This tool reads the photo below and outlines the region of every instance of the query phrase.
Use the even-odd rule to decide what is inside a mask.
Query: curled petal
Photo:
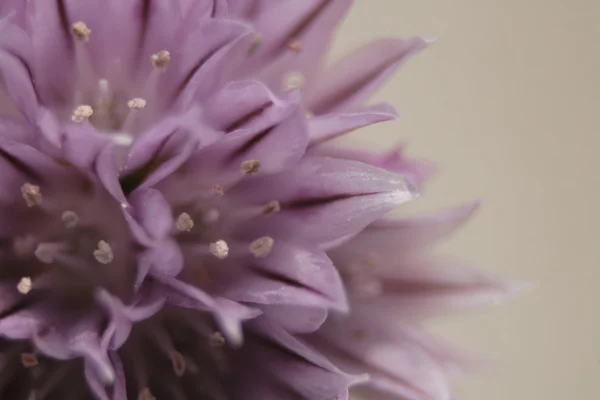
[[[311,146],[327,141],[354,130],[360,128],[381,122],[390,121],[399,117],[392,106],[385,104],[381,104],[361,110],[355,112],[335,113],[317,116],[308,120],[309,133]]]
[[[416,198],[418,194],[416,187],[402,177],[358,162],[319,157],[308,157],[297,168],[277,175],[261,177],[242,182],[232,194],[240,197],[251,203],[264,204],[272,198],[277,198],[281,205],[281,211],[265,222],[264,230],[284,231],[289,227],[292,231],[302,235],[326,248],[340,239],[358,233],[374,220],[391,210],[396,206]]]
[[[314,83],[307,87],[304,98],[307,109],[311,110],[316,115],[346,110],[359,105],[372,93],[378,88],[381,83],[410,58],[428,45],[426,40],[416,37],[412,37],[405,40],[393,39],[384,39],[368,44],[353,54],[345,58],[322,74]]]

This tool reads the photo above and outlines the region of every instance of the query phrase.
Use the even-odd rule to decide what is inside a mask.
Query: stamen
[[[73,122],[81,123],[88,120],[94,113],[93,108],[89,105],[80,105],[75,109],[71,118]]]
[[[194,222],[190,215],[184,212],[184,213],[180,214],[176,221],[176,227],[179,231],[183,232],[187,232],[191,230],[194,226]]]
[[[74,228],[78,225],[79,221],[79,216],[73,211],[68,210],[63,212],[61,216],[61,220],[65,225],[65,227],[69,229]]]
[[[258,50],[260,47],[262,43],[262,39],[261,35],[257,33],[253,35],[252,41],[250,46],[248,50],[248,55],[251,56],[255,54]]]
[[[264,214],[267,215],[273,214],[279,212],[281,209],[280,203],[278,201],[274,200],[264,206],[263,211]]]
[[[93,253],[94,257],[99,263],[104,264],[108,264],[112,262],[114,258],[114,254],[112,248],[106,241],[102,240],[98,242],[98,247]]]
[[[224,188],[222,185],[216,184],[212,187],[213,194],[214,193],[219,196],[223,196],[225,193]]]
[[[132,144],[134,140],[133,136],[127,133],[111,133],[109,137],[115,145],[119,146],[126,147]],[[125,208],[128,206],[122,207]]]
[[[31,291],[32,287],[32,281],[30,277],[22,277],[17,286],[17,290],[22,294],[25,295],[29,293]]]
[[[302,89],[305,84],[305,76],[298,72],[293,72],[286,75],[284,79],[283,86],[283,90],[286,92],[290,92],[298,89]]]
[[[242,172],[246,175],[253,175],[259,172],[261,165],[260,161],[254,160],[247,160],[243,162],[242,161],[241,168]]]
[[[301,52],[303,48],[302,46],[302,42],[298,40],[293,40],[289,42],[288,41],[287,47],[293,51],[299,53],[297,52]]]
[[[169,51],[165,50],[161,50],[151,56],[151,61],[154,67],[160,70],[164,70],[168,67],[170,60],[171,56]]]
[[[62,250],[65,249],[66,245],[62,243],[39,243],[34,253],[38,260],[44,263],[49,264],[53,263],[57,254]]]
[[[209,251],[210,251],[212,255],[219,259],[224,259],[228,256],[229,252],[229,248],[227,243],[223,240],[219,240],[217,241],[209,244]]]
[[[22,365],[26,368],[31,368],[36,366],[40,363],[35,355],[36,354],[28,353],[21,353],[21,361]]]
[[[24,199],[28,207],[32,207],[41,205],[42,200],[42,196],[40,186],[31,184],[30,183],[26,183],[21,186],[21,192]]]
[[[138,400],[156,400],[156,399],[148,388],[145,388],[141,390],[138,396]]]
[[[222,347],[224,346],[226,342],[225,338],[221,332],[214,332],[210,337],[210,343],[211,347],[215,348]]]
[[[174,373],[178,377],[180,377],[184,375],[186,370],[186,362],[182,354],[176,351],[174,351],[171,355],[171,359]]]
[[[79,21],[73,24],[72,25],[72,31],[74,35],[78,40],[86,42],[88,41],[92,31],[88,27],[83,21]]]
[[[146,107],[147,102],[145,99],[141,98],[133,98],[132,100],[128,101],[128,107],[133,110],[140,110]]]
[[[274,243],[274,239],[268,236],[266,236],[255,240],[250,244],[249,248],[251,253],[257,258],[263,258],[267,256],[271,253]]]
[[[130,132],[135,132],[136,123],[138,119],[138,115],[137,111],[141,110],[145,108],[147,104],[146,100],[142,98],[135,98],[127,102],[127,104],[130,110],[123,124],[121,129],[125,135],[132,136],[127,134]],[[131,137],[131,141],[133,141],[133,137]]]

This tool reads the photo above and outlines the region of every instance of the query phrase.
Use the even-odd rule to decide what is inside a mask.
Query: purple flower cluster
[[[381,156],[329,145],[331,139],[360,127],[397,118],[393,108],[386,104],[367,106],[363,103],[382,82],[429,42],[420,38],[384,39],[368,44],[329,69],[321,63],[335,29],[352,3],[346,0],[2,0],[0,10],[0,398],[19,400],[175,400],[196,399],[219,400],[347,400],[350,392],[381,399],[449,400],[446,376],[466,361],[422,330],[423,320],[448,309],[498,300],[515,291],[515,287],[424,251],[469,219],[477,204],[465,205],[427,218],[391,220],[383,218],[389,210],[418,196],[418,187],[432,172],[431,166],[409,160],[399,150]]]

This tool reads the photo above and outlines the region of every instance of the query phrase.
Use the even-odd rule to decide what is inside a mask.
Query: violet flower
[[[411,256],[460,225],[472,213],[473,205],[425,220],[391,222],[379,219],[395,207],[418,196],[417,186],[432,172],[427,165],[406,160],[398,153],[381,157],[323,145],[344,132],[397,117],[390,105],[362,106],[364,99],[408,58],[426,46],[427,41],[417,38],[376,41],[326,71],[320,63],[334,29],[349,7],[350,0],[104,0],[4,0],[0,6],[0,213],[4,221],[0,229],[0,398],[31,400],[78,399],[144,400],[161,399],[348,399],[350,386],[387,393],[386,398],[449,399],[444,373],[459,360],[418,329],[425,315],[473,298],[497,299],[513,291],[511,285],[464,271],[460,283],[432,270],[446,261]]]

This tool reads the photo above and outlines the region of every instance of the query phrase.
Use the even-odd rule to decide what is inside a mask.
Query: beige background
[[[499,308],[481,310],[444,324],[441,329],[464,345],[502,360],[495,372],[472,376],[457,382],[457,399],[465,400],[537,399],[552,400],[600,399],[600,198],[598,121],[600,114],[600,3],[596,0],[459,0],[416,1],[398,0],[358,0],[339,37],[333,53],[339,54],[360,43],[379,36],[421,34],[440,37],[438,43],[410,63],[376,98],[394,103],[405,117],[402,121],[361,131],[354,139],[384,147],[398,141],[408,141],[412,154],[438,161],[440,172],[416,207],[420,210],[456,204],[465,199],[484,198],[484,208],[464,231],[447,243],[445,249],[509,277],[535,281],[536,289],[532,294]]]

